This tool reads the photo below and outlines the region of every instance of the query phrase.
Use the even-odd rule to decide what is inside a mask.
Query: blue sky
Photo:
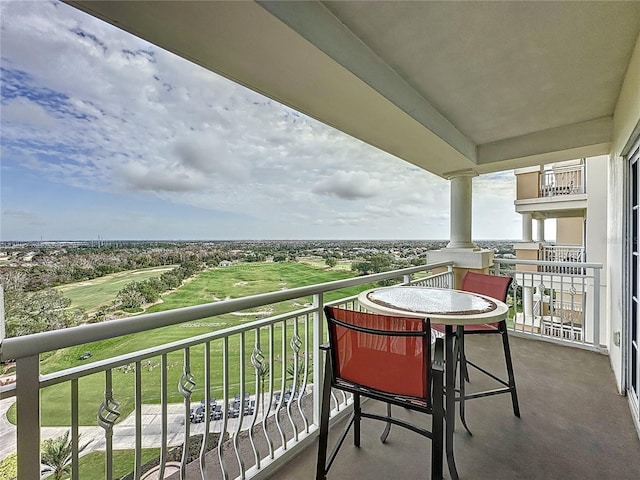
[[[449,235],[449,183],[439,178],[89,16],[65,4],[45,1],[0,2],[1,42],[1,240],[140,239],[446,239]],[[513,207],[515,181],[512,172],[474,178],[473,239],[517,239],[520,235],[520,219]]]

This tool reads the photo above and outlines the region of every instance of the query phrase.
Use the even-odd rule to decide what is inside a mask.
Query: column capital
[[[475,170],[471,169],[463,169],[465,170],[460,170],[449,172],[447,172],[441,175],[445,178],[445,179],[450,180],[457,178],[466,177],[475,177],[479,175]]]

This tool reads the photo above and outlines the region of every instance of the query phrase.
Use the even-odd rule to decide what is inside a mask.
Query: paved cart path
[[[142,405],[142,448],[160,447],[162,438],[162,426],[161,405]],[[6,414],[11,405],[15,402],[15,398],[0,400],[0,461],[17,450],[16,437],[16,427],[7,420]],[[183,404],[167,404],[167,444],[171,446],[183,444],[185,430],[185,408]],[[135,412],[132,412],[128,417],[113,427],[113,449],[135,449]],[[90,442],[83,454],[96,450],[105,450],[105,432],[100,426],[80,426],[80,445]],[[41,439],[53,438],[64,434],[68,427],[41,427]],[[204,433],[204,423],[190,425],[190,435]],[[222,420],[211,422],[210,431],[220,431],[222,427]],[[227,427],[227,431],[234,431],[237,427],[238,419],[229,419]],[[243,429],[249,427],[252,419],[249,415],[243,418]]]

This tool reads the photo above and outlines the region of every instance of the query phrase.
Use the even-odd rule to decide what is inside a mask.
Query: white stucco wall
[[[624,310],[626,286],[625,277],[625,227],[624,222],[625,200],[624,196],[627,166],[622,156],[624,148],[637,133],[640,122],[640,36],[635,48],[615,110],[613,139],[608,169],[607,230],[607,253],[608,265],[606,273],[606,282],[609,287],[607,297],[607,311],[610,328],[609,339],[613,338],[612,332],[623,329],[623,322],[627,314]],[[621,346],[615,346],[610,339],[609,346],[610,360],[616,379],[619,391],[623,392],[623,358]]]

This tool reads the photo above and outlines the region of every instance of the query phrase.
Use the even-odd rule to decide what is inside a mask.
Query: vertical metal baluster
[[[260,347],[260,326],[253,331],[255,332],[254,347],[251,357],[251,363],[254,368],[255,388],[255,393],[254,408],[252,416],[252,420],[248,430],[249,432],[249,441],[254,454],[254,464],[258,470],[260,467],[261,459],[255,443],[254,430],[263,393],[260,384],[262,376],[264,373],[263,367],[265,358]]]
[[[199,459],[201,476],[202,480],[206,480],[206,464],[205,455],[207,451],[209,432],[210,432],[211,402],[210,403],[211,397],[210,393],[211,389],[211,379],[210,362],[211,358],[210,353],[210,342],[206,342],[204,345],[204,374],[205,392],[204,396],[205,402],[205,423],[203,437]]]
[[[553,322],[555,314],[556,307],[555,303],[556,289],[554,285],[554,277],[552,274],[550,277],[550,297],[549,302],[550,306],[549,307],[550,319],[551,331],[549,332],[550,336],[553,336],[553,326],[554,322]],[[562,281],[560,287],[560,292],[562,292]]]
[[[262,426],[265,438],[267,443],[270,459],[274,459],[274,453],[273,442],[269,434],[267,426],[267,421],[272,408],[273,400],[274,374],[274,357],[273,353],[274,349],[274,325],[270,323],[269,327],[269,368],[268,372],[269,378],[269,384],[268,401],[265,408],[264,399],[261,399],[261,402],[263,410],[263,415]]]
[[[71,480],[79,480],[79,416],[78,411],[79,407],[78,394],[78,378],[71,379],[71,430],[72,446],[71,469]]]
[[[305,433],[309,433],[309,425],[305,414],[302,407],[302,403],[303,396],[306,392],[307,385],[307,381],[309,374],[308,370],[309,364],[309,316],[307,313],[304,317],[304,352],[303,350],[304,358],[304,363],[302,383],[298,392],[297,405],[299,411],[303,422],[304,427],[303,429]]]
[[[223,446],[227,429],[229,410],[228,412],[229,398],[229,382],[228,359],[228,338],[226,335],[223,339],[223,350],[222,354],[223,368],[223,420],[218,443],[218,454],[222,476],[222,480],[228,480],[228,475],[223,456]]]
[[[184,399],[185,414],[184,417],[184,439],[180,471],[180,479],[183,480],[186,478],[186,467],[188,460],[190,437],[190,409],[191,397],[195,384],[194,377],[190,370],[190,351],[188,347],[184,349],[184,359],[183,374],[179,382],[178,388]]]
[[[286,376],[286,320],[282,322],[281,335],[281,357],[282,361],[281,374],[281,385],[280,398],[277,404],[275,415],[275,421],[281,440],[283,450],[286,450],[287,446],[286,436],[280,422],[280,412],[285,400]]]
[[[240,391],[239,393],[240,397],[240,409],[237,420],[237,425],[233,437],[233,445],[235,454],[240,472],[239,478],[244,479],[245,477],[245,472],[244,463],[239,448],[239,436],[242,426],[245,410],[245,357],[244,359],[245,351],[245,332],[240,332],[239,359],[240,369],[239,373]]]
[[[135,367],[135,406],[134,404],[135,412],[135,444],[134,467],[134,479],[138,480],[142,474],[141,469],[142,464],[141,460],[142,454],[142,377],[141,362],[136,360]]]
[[[112,445],[113,427],[120,415],[119,409],[119,403],[113,399],[112,382],[112,370],[110,369],[105,371],[105,397],[98,411],[98,423],[105,431],[106,456],[105,461],[105,480],[112,480],[113,476],[113,450]]]
[[[159,480],[164,478],[165,467],[167,459],[167,415],[168,393],[167,370],[167,354],[163,354],[161,358],[161,373],[160,371],[161,380],[161,439],[160,462],[158,476]]]
[[[299,367],[298,369],[299,361],[299,353],[301,345],[301,341],[298,332],[298,317],[296,316],[293,320],[293,333],[291,338],[289,344],[293,352],[293,376],[292,380],[291,393],[286,411],[291,425],[292,426],[293,438],[296,442],[298,439],[298,431],[297,426],[291,412],[291,408],[297,395],[299,394],[298,387]]]

